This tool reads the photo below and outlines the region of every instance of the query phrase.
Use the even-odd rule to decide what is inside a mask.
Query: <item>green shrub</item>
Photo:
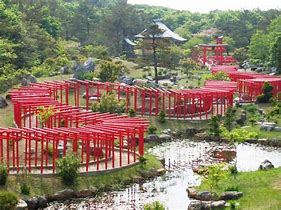
[[[231,166],[230,165],[229,170],[231,175],[234,176],[235,179],[238,173],[238,170],[236,164]]]
[[[262,88],[262,92],[264,93],[258,96],[257,97],[256,101],[258,102],[256,103],[268,103],[273,96],[272,92],[274,88],[274,87],[267,82],[265,82]]]
[[[94,74],[92,71],[87,71],[83,72],[83,71],[79,73],[78,78],[79,80],[83,80],[83,81],[87,80],[91,80],[89,81],[93,80]]]
[[[158,201],[156,201],[154,202],[149,204],[145,204],[144,206],[144,210],[165,210],[165,206]]]
[[[129,115],[129,117],[135,117],[136,115],[136,111],[135,113],[134,109],[129,109],[128,113]]]
[[[6,184],[7,178],[8,175],[6,166],[4,164],[0,164],[0,185],[2,186]]]
[[[91,45],[86,45],[82,50],[85,55],[85,56],[90,57],[94,57],[100,59],[104,59],[108,58],[109,55],[108,48],[102,45],[95,45],[97,46]]]
[[[24,182],[20,184],[21,193],[24,195],[30,195],[30,186],[25,182]]]
[[[13,208],[17,205],[18,201],[18,198],[15,193],[11,192],[4,191],[0,192],[0,209],[2,210],[6,210],[15,209]]]
[[[207,74],[203,76],[205,79],[206,80],[215,80],[224,81],[228,81],[230,80],[227,74],[228,73],[222,72],[224,71],[219,71],[213,74]]]
[[[158,121],[161,123],[165,123],[166,121],[165,116],[166,118],[166,115],[164,111],[163,110],[161,111],[160,112],[158,116]]]
[[[92,108],[91,106],[92,111],[97,112],[107,113],[105,112],[113,113],[123,113],[125,110],[125,102],[124,100],[118,101],[118,100],[115,94],[109,93],[107,94],[103,94],[100,100],[100,102],[97,102],[93,103]]]
[[[74,155],[68,155],[58,160],[57,163],[58,175],[62,178],[62,182],[66,185],[73,185],[75,182],[78,176],[80,162],[78,158]]]
[[[147,159],[145,157],[141,156],[139,158],[139,162],[142,169],[147,162]]]
[[[157,130],[158,129],[154,126],[150,126],[148,129],[148,134],[155,134],[155,133]]]
[[[142,77],[144,79],[148,76],[145,74],[143,74]]]

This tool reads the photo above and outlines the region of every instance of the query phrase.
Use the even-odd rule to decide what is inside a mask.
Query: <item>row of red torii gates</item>
[[[220,87],[216,81],[208,81],[203,88],[188,90],[171,90],[124,85],[124,84],[74,80],[67,80],[29,84],[13,90],[9,93],[14,107],[14,121],[17,128],[0,128],[0,161],[6,163],[10,173],[18,173],[23,169],[34,174],[52,174],[56,172],[56,162],[59,157],[74,153],[80,157],[81,163],[80,172],[85,173],[95,171],[112,169],[136,162],[138,155],[144,155],[144,134],[149,125],[147,119],[137,118],[130,118],[124,115],[106,113],[92,112],[90,108],[93,101],[99,101],[103,94],[114,93],[119,100],[125,100],[125,113],[131,109],[142,115],[158,115],[161,110],[165,111],[169,118],[201,120],[208,119],[214,115],[223,114],[228,107],[233,105],[233,97],[236,87],[235,83],[222,81]],[[43,125],[39,119],[38,114],[42,106],[46,108],[52,106],[54,113]]]
[[[255,102],[257,98],[257,96],[261,95],[263,93],[262,88],[265,82],[266,82],[273,86],[273,90],[272,92],[273,96],[279,99],[280,99],[281,85],[281,77],[273,75],[262,74],[250,72],[244,72],[238,71],[238,66],[233,66],[222,65],[218,66],[215,66],[211,68],[211,70],[213,74],[219,72],[224,72],[229,76],[230,80],[237,83],[237,88],[236,92],[238,93],[239,100],[243,102]]]
[[[281,78],[274,76],[243,72],[238,72],[236,66],[221,66],[212,67],[211,71],[215,73],[219,71],[225,71],[232,81],[206,81],[204,87],[190,90],[173,90],[133,86],[117,83],[105,83],[89,81],[68,80],[38,83],[33,83],[28,86],[15,89],[10,92],[11,100],[14,106],[14,120],[17,128],[0,128],[0,161],[6,163],[10,173],[18,173],[23,169],[27,169],[30,173],[41,174],[47,173],[52,174],[56,172],[56,160],[64,155],[74,153],[80,157],[82,167],[81,172],[87,172],[112,169],[136,162],[138,155],[144,155],[144,134],[149,124],[146,119],[138,118],[130,118],[124,115],[94,112],[91,111],[91,104],[99,100],[106,93],[113,93],[119,101],[124,100],[126,113],[131,109],[141,115],[157,116],[160,111],[164,111],[169,119],[179,119],[204,120],[218,114],[223,115],[227,108],[233,106],[233,97],[237,92],[241,101],[254,101],[257,96],[262,93],[262,86],[266,80],[275,87],[272,94],[277,95],[281,87]],[[39,106],[53,107],[54,113],[42,126],[38,117]]]

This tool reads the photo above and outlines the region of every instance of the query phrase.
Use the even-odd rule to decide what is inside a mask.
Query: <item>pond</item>
[[[101,198],[94,198],[78,200],[73,200],[62,203],[53,203],[48,209],[81,209],[132,210],[142,209],[143,205],[157,200],[164,204],[168,209],[177,210],[187,209],[190,200],[187,196],[186,189],[190,186],[196,186],[200,184],[201,180],[199,176],[193,172],[192,168],[201,165],[209,164],[214,162],[218,162],[218,158],[213,156],[214,151],[235,151],[235,149],[225,144],[210,143],[204,142],[194,142],[187,140],[181,140],[162,144],[150,149],[149,152],[162,158],[165,158],[165,163],[167,171],[165,175],[148,181],[143,184],[135,184],[123,190],[108,193]],[[270,160],[275,167],[281,166],[281,150],[272,148],[248,144],[242,144],[237,147],[237,166],[239,171],[251,171],[258,170],[260,163],[266,159]]]

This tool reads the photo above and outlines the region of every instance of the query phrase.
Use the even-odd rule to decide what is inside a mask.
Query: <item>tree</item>
[[[266,82],[263,84],[262,91],[264,93],[258,96],[257,97],[257,103],[268,103],[273,96],[272,92],[274,88],[272,85],[267,82]]]
[[[55,114],[54,108],[51,106],[47,107],[41,106],[37,108],[38,113],[37,115],[42,126],[43,127],[48,120]]]
[[[98,75],[98,79],[99,78],[101,82],[115,82],[121,74],[123,70],[126,70],[124,66],[120,63],[115,63],[111,61],[103,61],[99,64],[101,65],[101,69]]]
[[[144,39],[149,40],[144,44],[149,46],[143,46],[147,48],[149,48],[148,47],[152,49],[152,53],[153,57],[152,57],[154,69],[154,73],[156,85],[158,82],[158,55],[157,50],[159,46],[160,42],[164,39],[159,39],[159,37],[164,31],[160,29],[158,25],[155,23],[153,23],[153,24],[149,26],[148,30],[143,33]]]
[[[261,31],[258,31],[257,33],[252,36],[251,41],[249,48],[250,61],[253,63],[258,64],[263,64],[269,61],[269,56],[270,48],[272,40],[272,36],[271,34],[267,34]]]
[[[276,39],[274,44],[273,45],[271,49],[270,56],[271,65],[277,68],[278,73],[281,74],[281,33]]]
[[[233,126],[233,122],[235,122],[235,117],[236,119],[235,113],[236,115],[236,109],[235,109],[231,107],[229,107],[225,113],[224,120],[224,124],[228,131],[232,131],[231,130]]]
[[[205,176],[207,177],[206,180],[206,184],[210,187],[210,191],[212,194],[214,187],[218,186],[219,181],[221,181],[227,178],[227,175],[228,171],[226,169],[226,165],[222,163],[218,164],[214,164],[209,166],[207,171],[206,172]]]
[[[220,117],[218,116],[213,116],[210,121],[209,124],[209,130],[210,134],[214,136],[219,137],[221,132],[220,129]]]

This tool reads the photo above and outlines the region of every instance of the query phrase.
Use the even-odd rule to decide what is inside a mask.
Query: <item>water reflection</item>
[[[81,201],[70,201],[66,204],[55,204],[47,209],[69,209],[73,208],[78,209],[90,209],[123,210],[133,210],[143,209],[143,205],[157,200],[161,202],[170,209],[177,210],[187,209],[189,202],[190,202],[185,189],[189,186],[195,186],[200,184],[200,177],[192,172],[192,168],[201,165],[207,165],[218,161],[218,159],[213,157],[214,151],[224,151],[222,150],[232,151],[236,149],[225,144],[221,144],[202,142],[193,142],[185,140],[167,143],[164,143],[149,150],[149,152],[160,157],[165,159],[166,168],[168,171],[164,176],[155,178],[141,185],[135,184],[121,191],[115,192],[111,192],[100,198],[85,199]],[[281,166],[281,150],[253,145],[245,144],[237,146],[237,166],[239,171],[253,171],[258,169],[260,163],[266,159],[270,160],[275,166]]]

